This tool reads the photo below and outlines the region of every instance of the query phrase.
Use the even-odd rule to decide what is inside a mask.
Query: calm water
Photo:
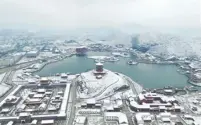
[[[104,67],[108,69],[116,72],[120,72],[130,77],[135,81],[142,85],[143,87],[148,88],[161,88],[165,86],[168,86],[183,87],[189,84],[187,82],[188,78],[186,76],[182,75],[177,72],[177,67],[173,65],[167,65],[147,64],[141,64],[129,66],[126,63],[128,59],[120,58],[120,62],[110,63],[106,63],[105,62]],[[57,74],[55,73],[69,72],[74,74],[84,72],[91,69],[95,68],[95,64],[94,61],[85,57],[78,57],[74,56],[72,57],[64,60],[60,62],[50,64],[45,67],[40,71],[35,74],[37,74],[41,76],[50,75]],[[89,53],[89,55],[109,55],[106,53]]]

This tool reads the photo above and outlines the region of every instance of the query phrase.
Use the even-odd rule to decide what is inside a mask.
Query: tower
[[[101,63],[96,63],[96,71],[98,72],[102,72],[103,70],[103,64]]]

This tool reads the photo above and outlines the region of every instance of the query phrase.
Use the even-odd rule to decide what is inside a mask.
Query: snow
[[[25,71],[21,69],[22,70],[17,70],[13,76],[12,81],[17,84],[22,84],[27,81],[28,82],[29,79],[30,81],[30,75],[29,77],[27,73],[25,76]],[[26,79],[27,77],[27,80]]]
[[[153,116],[149,113],[136,113],[136,115],[135,116],[138,124],[144,124],[144,119],[146,118],[147,119],[151,119]]]
[[[54,124],[54,120],[43,120],[42,119],[41,124],[45,125],[48,124],[46,125],[53,124]]]
[[[200,115],[201,113],[201,107],[200,103],[201,105],[200,97],[199,93],[195,92],[197,93],[191,93],[184,95],[179,96],[175,96],[175,97],[179,102],[181,105],[182,106],[186,109],[186,108],[190,109],[191,112],[196,115]],[[193,107],[197,108],[197,111],[193,111],[192,109]]]
[[[3,83],[1,83],[0,86],[0,97],[7,92],[10,88],[11,87]]]
[[[10,121],[6,124],[9,125],[13,125],[14,122],[12,121]]]
[[[95,64],[97,65],[95,66],[103,66],[103,64],[99,62]]]
[[[6,73],[2,73],[1,75],[0,73],[0,81],[2,81]]]
[[[120,112],[105,112],[104,114],[106,118],[107,120],[108,118],[108,120],[112,118],[114,121],[113,117],[117,117],[118,118],[118,122],[120,125],[123,124],[128,125],[128,120],[125,114]]]
[[[51,57],[59,55],[60,54],[56,54],[51,52],[40,52],[39,57],[40,58]]]
[[[142,33],[134,37],[138,39],[131,42],[136,45],[142,46],[146,46],[150,47],[148,51],[150,53],[159,56],[163,55],[167,56],[171,55],[172,56],[178,56],[185,57],[194,56],[201,57],[201,43],[199,38],[188,37],[180,36],[176,36],[168,34],[152,33]]]
[[[82,88],[84,88],[84,92],[83,90],[82,93],[79,93],[80,98],[86,98],[101,97],[105,96],[110,93],[113,93],[113,89],[120,86],[125,85],[125,83],[123,79],[119,76],[113,72],[112,72],[108,70],[104,69],[106,72],[105,76],[104,74],[102,78],[103,79],[96,79],[96,76],[94,76],[93,71],[93,70],[88,72],[82,73],[80,78],[84,83],[82,84]]]
[[[59,82],[57,83],[62,82],[63,82],[67,83],[71,81],[76,78],[76,75],[68,75],[68,77],[66,78],[61,78],[61,76],[51,76],[47,77],[48,79],[54,82]]]
[[[89,116],[87,117],[88,121],[87,119],[87,125],[105,125],[104,122],[104,121],[103,117],[97,116]]]
[[[40,59],[44,59],[50,57],[52,57],[60,55],[61,54],[57,54],[50,52],[40,52],[38,56],[35,58],[27,58],[26,56],[22,58],[19,62],[16,63],[18,64],[23,63],[31,61],[39,60]]]
[[[123,74],[119,74],[121,73],[118,74],[123,78],[127,80],[125,81],[128,82],[131,81],[132,83],[133,84],[134,84],[135,89],[138,94],[142,92],[143,91],[143,87],[139,84],[137,83],[127,76]],[[128,81],[128,80],[129,80],[130,81]]]
[[[193,117],[195,121],[194,120],[195,125],[200,125],[201,124],[201,120],[200,117],[195,117],[197,116]]]
[[[89,59],[98,59],[103,60],[109,56],[88,56]]]
[[[124,53],[114,52],[111,54],[115,56],[126,57],[131,57],[128,55],[124,55],[128,53]]]
[[[196,69],[200,69],[201,67],[201,63],[198,61],[193,61],[195,62],[191,62],[189,65],[191,68]]]
[[[201,79],[201,73],[200,72],[198,73],[193,74],[195,75],[197,79]]]
[[[76,123],[80,124],[84,124],[86,120],[86,117],[84,116],[78,116],[76,119]]]

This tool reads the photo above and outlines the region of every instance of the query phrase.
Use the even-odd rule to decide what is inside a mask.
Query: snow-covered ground
[[[26,70],[20,69],[22,70],[17,70],[14,75],[12,81],[16,84],[27,84],[29,82],[33,82],[38,83],[40,79],[40,76],[34,75],[28,72],[26,71],[28,70]],[[76,76],[77,75],[67,75],[67,78],[61,78],[61,76],[59,75],[57,76],[47,76],[48,79],[56,83],[66,82],[67,83],[73,80]]]
[[[32,73],[27,73],[26,70],[20,69],[21,70],[17,70],[13,76],[12,81],[16,84],[23,84],[28,83],[28,80],[33,79],[31,80],[36,80],[36,78],[33,78],[35,77],[30,74]]]
[[[136,36],[134,37],[138,39],[136,41],[136,39],[132,41],[133,44],[141,46],[148,46],[151,48],[147,51],[150,53],[154,55],[160,56],[163,55],[169,56],[172,55],[184,57],[195,56],[197,56],[201,58],[201,38],[192,38],[180,36],[176,36],[167,34],[151,33],[143,33]]]
[[[137,83],[127,76],[123,74],[119,74],[124,80],[126,83],[128,82],[132,82],[130,83],[133,84],[135,88],[136,93],[138,93],[138,94],[142,92],[143,91],[143,87],[139,84]],[[126,80],[127,81],[125,81],[125,80]],[[128,81],[128,80],[129,80],[130,81]]]
[[[198,61],[194,61],[190,63],[189,66],[190,67],[193,69],[201,69],[201,63]]]
[[[39,56],[37,57],[42,58],[53,57],[54,56],[61,55],[59,54],[58,54],[50,52],[40,52]]]
[[[0,81],[2,81],[6,73],[2,73],[1,75],[0,73]]]
[[[127,58],[131,56],[126,53],[113,52],[112,55],[120,57],[126,57]]]
[[[195,125],[200,125],[201,123],[201,118],[197,116],[198,117],[193,117],[195,121],[194,120]]]
[[[5,83],[0,83],[0,96],[1,96],[10,89],[10,86],[6,85]],[[3,73],[1,74],[0,75],[0,82],[2,82],[3,79],[6,74],[7,73]]]
[[[85,89],[81,92],[83,93],[79,93],[79,97],[82,98],[91,98],[95,97],[97,98],[105,96],[109,94],[113,93],[114,88],[116,88],[121,87],[121,86],[126,84],[121,77],[116,74],[115,73],[108,70],[104,69],[106,73],[101,79],[97,79],[95,75],[93,74],[93,70],[88,72],[82,73],[80,79],[82,82],[83,80],[82,88]]]
[[[186,109],[189,109],[185,111],[188,111],[190,110],[190,113],[193,113],[193,115],[201,115],[201,100],[200,102],[201,98],[200,97],[201,93],[197,92],[195,93],[191,93],[184,95],[173,96],[180,102],[181,106],[182,106]]]
[[[28,58],[24,57],[19,61],[18,60],[17,64],[23,63],[36,60],[40,58]]]
[[[18,64],[27,62],[36,60],[43,59],[50,57],[52,57],[60,55],[61,54],[57,54],[50,52],[40,52],[38,56],[35,58],[28,58],[25,56],[18,62],[16,63]]]
[[[63,81],[68,82],[69,82],[73,80],[76,76],[77,75],[68,75],[67,78],[61,78],[61,76],[49,76],[47,77],[48,79],[53,81],[56,82],[65,82]]]
[[[89,117],[88,118],[88,125],[104,125],[104,121],[103,117],[97,116],[91,116]]]
[[[7,92],[10,88],[11,87],[3,83],[1,83],[0,86],[0,97]]]
[[[90,56],[87,58],[92,59],[93,59],[97,62],[102,62],[100,63],[107,62],[114,62],[119,61],[119,59],[113,56]]]
[[[196,73],[194,74],[197,79],[201,79],[201,72]]]
[[[103,60],[109,56],[88,56],[89,59],[94,59],[97,60],[95,59]]]

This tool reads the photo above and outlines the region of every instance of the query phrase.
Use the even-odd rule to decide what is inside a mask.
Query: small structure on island
[[[67,78],[69,76],[65,73],[61,73],[61,78]]]
[[[100,63],[96,63],[96,71],[98,72],[102,72],[103,70],[103,64],[99,62]]]
[[[106,72],[104,71],[103,64],[99,62],[97,63],[96,64],[96,70],[94,70],[94,75],[95,75],[97,79],[101,79],[102,77]]]

